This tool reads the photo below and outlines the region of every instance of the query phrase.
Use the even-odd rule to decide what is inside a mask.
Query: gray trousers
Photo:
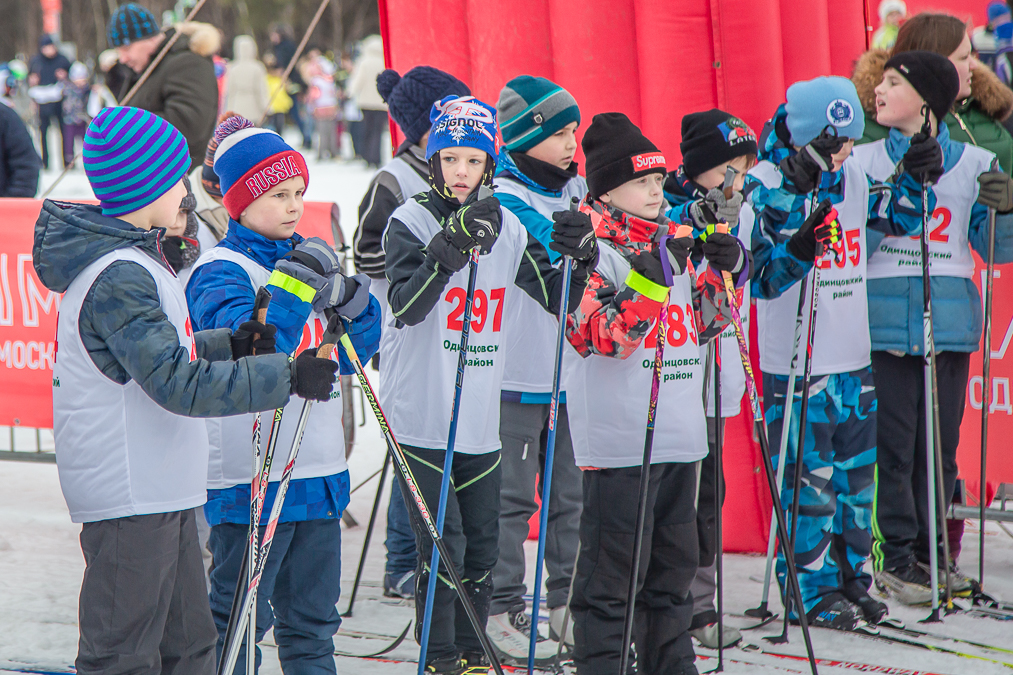
[[[78,675],[213,675],[215,671],[215,646],[217,634],[210,610],[194,513],[192,509],[179,512],[134,516],[83,524],[80,540],[86,564],[79,602],[80,642],[75,665]]]
[[[714,558],[716,552],[715,529],[716,515],[714,505],[716,486],[714,474],[715,464],[716,418],[707,416],[708,455],[702,460],[699,484],[697,516],[698,531],[701,560],[690,589],[694,599],[694,617],[715,613],[716,569]],[[724,482],[723,466],[720,479]]]
[[[500,434],[502,446],[502,472],[500,497],[499,542],[499,558],[493,573],[494,588],[490,614],[495,615],[525,607],[525,559],[523,545],[529,533],[529,519],[538,509],[535,499],[536,491],[540,494],[546,442],[549,404],[501,402]],[[560,406],[553,465],[553,472],[545,548],[545,567],[549,575],[543,591],[549,608],[562,607],[566,602],[579,539],[579,526],[583,500],[581,472],[575,465],[565,404]]]

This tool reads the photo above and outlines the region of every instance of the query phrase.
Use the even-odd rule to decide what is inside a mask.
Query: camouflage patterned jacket
[[[171,413],[193,417],[219,417],[282,407],[289,400],[291,371],[286,354],[267,355],[232,361],[230,330],[224,329],[197,332],[194,337],[198,359],[190,362],[174,328],[162,310],[154,278],[141,266],[129,261],[117,261],[101,272],[88,292],[80,314],[78,330],[95,366],[110,379],[122,385],[134,378],[150,398]],[[164,230],[142,231],[121,220],[102,215],[98,207],[45,200],[34,232],[33,263],[39,278],[50,290],[62,293],[89,264],[116,249],[134,246],[170,269],[162,255],[160,243]]]
[[[584,358],[592,354],[624,359],[634,353],[658,316],[662,302],[649,298],[627,285],[624,279],[608,278],[600,265],[591,275],[578,309],[568,316],[566,334],[570,343]],[[629,261],[637,251],[655,246],[654,239],[660,227],[667,226],[670,221],[663,217],[656,221],[647,221],[613,208],[597,200],[583,202],[580,209],[591,216],[600,243],[614,248]],[[719,335],[732,320],[721,279],[709,268],[694,279],[693,305],[697,332],[702,345]],[[740,285],[746,280],[740,277],[735,284]],[[748,265],[743,276],[748,277]]]

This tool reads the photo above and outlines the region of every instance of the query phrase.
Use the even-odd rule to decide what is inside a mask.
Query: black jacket
[[[50,58],[45,56],[40,52],[35,55],[30,59],[29,66],[29,73],[39,75],[39,84],[44,86],[55,84],[58,80],[56,73],[57,70],[69,71],[71,64],[67,57],[58,52],[54,57]]]
[[[14,110],[0,102],[0,197],[20,197],[31,198],[35,196],[38,186],[41,162],[27,128]]]

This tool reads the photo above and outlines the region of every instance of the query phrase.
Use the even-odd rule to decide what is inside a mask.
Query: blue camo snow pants
[[[802,460],[802,487],[795,550],[795,560],[805,611],[809,612],[830,594],[838,593],[853,601],[868,593],[872,578],[864,566],[870,555],[872,506],[875,493],[874,474],[876,455],[876,417],[877,401],[871,366],[853,372],[815,377],[810,384],[805,443]],[[765,415],[772,452],[778,452],[783,425],[788,377],[763,373]],[[781,495],[789,528],[797,447],[802,381],[799,375],[793,399],[794,421],[789,430],[788,455]],[[777,578],[783,593],[786,569],[780,549],[777,560]],[[776,454],[772,459],[776,468],[781,458]]]

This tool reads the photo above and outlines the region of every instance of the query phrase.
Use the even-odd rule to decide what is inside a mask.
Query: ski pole
[[[251,486],[249,541],[247,552],[249,562],[246,566],[248,585],[253,579],[253,571],[256,560],[258,541],[259,511],[257,507],[257,496],[255,489],[259,479],[258,473],[261,469],[261,413],[257,411],[254,422],[253,459]],[[255,673],[256,645],[256,610],[250,618],[247,636],[247,662],[246,673]],[[265,287],[261,287],[256,294],[254,306],[254,318],[262,324],[266,324],[267,309],[271,299],[271,293]],[[241,583],[242,575],[236,580]],[[254,342],[260,336],[254,335]],[[256,598],[254,597],[254,608],[256,605]]]
[[[340,343],[350,360],[383,435],[388,449],[388,456],[392,457],[402,479],[434,544],[434,548],[438,550],[443,560],[451,560],[450,555],[408,464],[403,451],[394,437],[374,391],[366,375],[361,362],[347,334],[343,333],[340,339]],[[485,628],[481,623],[455,566],[447,564],[447,573],[469,620],[481,643],[485,653],[497,675],[503,675],[503,671],[486,632]]]
[[[239,617],[236,633],[240,634],[245,630],[253,608],[253,604],[280,517],[285,498],[304,433],[313,404],[313,400],[304,400],[293,440],[276,495],[254,569],[253,579],[249,584]],[[317,358],[330,358],[336,342],[344,331],[344,327],[335,315],[329,322],[317,351]],[[222,652],[224,659],[225,673],[232,673],[238,657],[239,647],[239,640],[233,639],[230,643],[226,643]],[[268,475],[266,470],[262,478],[266,479]]]
[[[782,489],[786,463],[785,459],[791,426],[794,419],[794,393],[797,376],[797,365],[804,320],[804,311],[808,274],[800,280],[796,320],[785,400],[785,409],[782,422],[782,431],[779,443],[779,460],[776,476],[776,484],[779,490]],[[773,615],[768,609],[769,592],[777,532],[776,520],[772,514],[769,528],[763,587],[760,605],[744,612],[748,616],[764,619]],[[817,190],[813,190],[810,212],[816,208]]]
[[[778,529],[778,535],[785,558],[790,590],[798,607],[803,607],[801,593],[794,561],[794,549],[784,545],[789,541],[788,533],[778,487],[775,482],[775,477],[763,415],[760,405],[746,340],[733,282],[729,272],[722,271],[722,276],[746,381],[746,389],[748,394],[754,422],[754,430],[759,440],[764,467],[774,508],[774,514]],[[807,618],[804,612],[799,612],[799,619],[812,675],[818,674]]]
[[[669,289],[660,309],[657,323],[655,356],[652,374],[652,380],[639,489],[639,501],[636,519],[634,545],[631,562],[631,570],[627,594],[619,673],[626,674],[632,640],[635,598],[638,580],[640,556],[643,540],[643,530],[646,513],[656,415],[664,353],[664,344],[666,339],[669,301],[671,293]],[[656,245],[662,250],[660,256],[667,280],[672,276],[667,253],[664,249],[667,244],[668,235],[664,235]],[[687,225],[680,225],[676,231],[675,237],[690,236],[692,229]]]
[[[545,457],[542,473],[542,489],[540,513],[540,525],[537,549],[533,594],[531,625],[527,671],[528,675],[532,675],[534,668],[535,653],[538,637],[538,619],[547,527],[550,500],[560,392],[561,365],[565,341],[566,318],[568,313],[569,289],[572,272],[572,262],[570,256],[563,256],[561,265],[562,273],[558,327],[552,390],[549,410]],[[579,200],[573,197],[569,206],[571,213],[578,210]]]
[[[714,455],[715,467],[714,471],[715,489],[714,499],[715,503],[715,563],[718,640],[718,664],[713,672],[722,672],[724,663],[723,658],[724,647],[723,642],[723,544],[722,540],[723,532],[722,512],[723,500],[723,433],[721,377],[721,334],[712,341],[715,414],[715,451]]]
[[[260,458],[260,438],[262,426],[262,414],[257,412],[254,422],[254,459],[253,476],[251,482],[251,516],[248,546],[244,551],[244,555],[237,578],[224,640],[224,644],[230,644],[234,639],[245,590],[248,586],[250,574],[252,570],[251,559],[255,559],[259,522],[267,487],[266,480],[270,473],[280,422],[281,409],[276,409],[274,416],[272,426],[269,432],[267,448],[263,456],[263,464]],[[266,321],[266,311],[272,295],[263,287],[257,291],[254,304],[253,318],[263,323]],[[220,656],[217,671],[218,675],[223,675],[224,662]]]
[[[994,254],[995,241],[996,211],[993,207],[988,210],[989,221],[986,281],[985,286],[984,337],[982,399],[979,500],[979,586],[984,588],[984,542],[987,474],[987,450],[990,398],[991,319],[993,296]],[[996,170],[996,164],[993,160],[991,170]]]
[[[363,548],[360,556],[355,579],[352,589],[348,609],[341,615],[345,617],[353,617],[353,608],[363,572],[367,554],[383,493],[383,489],[390,461],[390,455],[385,455],[380,473],[380,477],[374,502],[364,539]]]
[[[812,359],[819,295],[820,261],[826,251],[822,243],[817,241],[817,255],[813,268],[813,282],[810,291],[810,302],[801,396],[794,470],[789,545],[794,556],[800,508],[800,495],[802,484],[802,473],[804,465],[804,452],[812,369]],[[790,613],[788,604],[790,597],[785,588],[785,613],[781,637],[770,641],[775,644],[787,642],[787,637]],[[794,391],[786,392],[786,404],[790,394],[793,409]],[[795,608],[800,615],[806,610],[802,604]],[[787,464],[787,455],[780,457],[781,464]],[[782,424],[782,435],[787,435],[788,429]]]
[[[447,505],[451,474],[453,466],[453,456],[460,411],[464,374],[467,361],[467,349],[470,332],[471,316],[476,283],[480,248],[476,246],[472,250],[469,265],[469,274],[462,323],[462,327],[454,397],[443,470],[437,516],[437,527],[442,534]],[[418,667],[418,675],[424,675],[436,588],[439,562],[441,557],[439,549],[434,547],[430,562],[427,595],[424,608]],[[444,561],[447,568],[454,566],[454,561],[447,557]]]

